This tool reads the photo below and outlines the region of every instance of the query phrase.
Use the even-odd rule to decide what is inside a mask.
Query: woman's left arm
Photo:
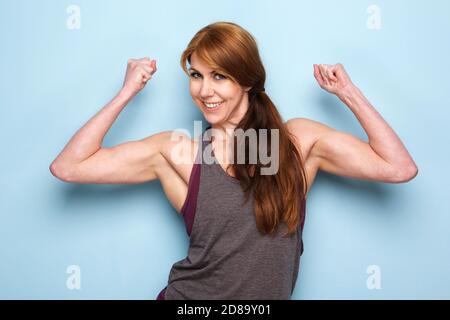
[[[406,182],[414,178],[418,172],[416,164],[395,132],[371,104],[357,87],[351,81],[342,64],[334,65],[314,65],[314,75],[321,88],[337,96],[354,114],[364,129],[368,137],[368,143],[347,133],[341,132],[315,121],[309,120],[307,125],[310,130],[316,132],[315,141],[309,155],[316,159],[319,169],[335,174],[345,176],[363,179],[394,183]],[[305,120],[298,119],[300,123]]]

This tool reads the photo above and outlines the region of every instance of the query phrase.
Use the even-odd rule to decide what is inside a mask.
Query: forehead
[[[214,70],[211,67],[198,57],[196,53],[194,52],[193,52],[190,59],[190,68],[197,69],[195,70],[207,72]]]

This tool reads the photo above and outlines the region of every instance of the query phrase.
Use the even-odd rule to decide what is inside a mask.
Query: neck
[[[212,129],[214,129],[212,139],[216,141],[229,141],[233,136],[235,130],[238,125],[247,112],[249,107],[248,102],[248,94],[245,92],[242,96],[238,106],[232,111],[227,120],[221,123],[216,123],[211,125]]]

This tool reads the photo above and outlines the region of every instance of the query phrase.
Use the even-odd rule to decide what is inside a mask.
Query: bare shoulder
[[[158,152],[153,162],[155,173],[162,186],[167,198],[176,210],[177,212],[181,213],[181,209],[187,196],[189,180],[198,148],[198,143],[195,139],[191,139],[189,135],[179,131],[166,131],[156,134],[159,136],[153,139],[152,146],[156,138],[158,148]]]
[[[198,143],[187,134],[178,130],[166,130],[142,140],[153,146],[157,146],[159,152],[157,154],[154,163],[157,168],[157,174],[160,179],[174,173],[169,171],[173,171],[181,177],[183,181],[187,184],[189,179],[191,170],[194,162],[194,156],[198,147]]]
[[[292,118],[285,122],[286,127],[291,134],[296,138],[297,147],[301,150],[303,158],[306,160],[310,157],[311,151],[315,143],[319,137],[324,131],[325,125],[317,121],[306,118],[299,118]]]
[[[331,128],[317,121],[305,118],[292,118],[285,122],[286,127],[291,134],[295,137],[297,149],[301,151],[308,182],[308,192],[317,174],[319,167],[319,161],[314,157],[312,152],[314,145],[322,134],[331,129]]]

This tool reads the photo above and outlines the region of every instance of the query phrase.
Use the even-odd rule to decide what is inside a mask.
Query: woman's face
[[[190,93],[194,101],[202,112],[207,122],[217,128],[234,128],[245,114],[248,108],[248,90],[251,88],[245,88],[234,82],[230,79],[212,69],[196,56],[195,51],[191,56],[191,60],[190,67],[188,71],[190,76]]]

